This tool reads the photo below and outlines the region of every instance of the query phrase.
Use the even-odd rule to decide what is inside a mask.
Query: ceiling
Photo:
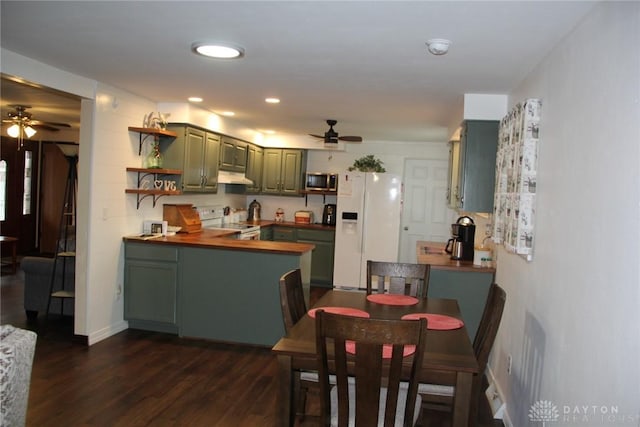
[[[288,134],[322,134],[327,128],[325,119],[338,119],[336,130],[342,135],[360,135],[366,140],[419,141],[447,140],[449,129],[462,119],[464,93],[505,94],[512,90],[585,15],[595,3],[579,1],[494,1],[283,1],[115,2],[1,1],[1,47],[69,72],[115,86],[157,102],[186,102],[190,95],[204,98],[201,107],[214,112],[236,111],[235,120],[257,130],[269,129]],[[2,115],[6,118],[6,104],[30,104],[35,120],[78,123],[80,114],[65,116],[70,98],[33,88],[17,87],[2,79]],[[194,41],[226,41],[244,47],[246,56],[237,60],[215,60],[197,56],[189,49]],[[430,38],[445,38],[453,41],[448,55],[438,56],[428,54],[425,43]],[[268,105],[263,100],[271,95],[282,99],[280,104]]]

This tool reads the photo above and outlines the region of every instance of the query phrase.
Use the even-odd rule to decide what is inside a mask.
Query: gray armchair
[[[25,276],[24,293],[24,307],[27,317],[32,320],[38,317],[38,313],[46,313],[49,295],[54,258],[28,256],[23,258],[20,264]],[[58,257],[53,292],[57,291],[62,289],[64,269],[64,291],[75,291],[75,258],[67,258],[65,268],[62,267],[65,261],[62,257]],[[61,313],[61,304],[64,304],[63,315],[74,316],[74,299],[51,298],[50,313]],[[75,251],[75,236],[69,238],[66,251]]]

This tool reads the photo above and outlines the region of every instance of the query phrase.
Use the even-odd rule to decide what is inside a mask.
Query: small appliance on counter
[[[296,211],[294,217],[294,223],[299,224],[312,224],[313,222],[313,218],[314,216],[312,211],[304,210],[300,210],[302,211]]]
[[[191,233],[200,232],[202,228],[199,213],[194,209],[192,204],[163,204],[163,220],[168,222],[168,226],[180,227],[180,232]]]
[[[144,220],[143,225],[143,234],[147,235],[150,234],[154,234],[167,235],[168,231],[168,221],[148,220]]]
[[[452,238],[448,240],[445,252],[451,255],[452,260],[474,261],[474,249],[475,227],[473,219],[468,216],[461,216],[455,223],[451,225],[452,233]]]
[[[279,223],[284,222],[285,217],[285,213],[283,209],[282,208],[278,208],[275,213],[275,222]]]
[[[249,204],[247,221],[260,221],[261,217],[261,206],[259,202],[255,199]]]
[[[325,225],[335,226],[336,224],[336,204],[326,204],[323,209],[322,224]]]

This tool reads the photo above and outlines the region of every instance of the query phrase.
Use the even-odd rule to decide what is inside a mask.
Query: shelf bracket
[[[139,209],[140,206],[142,201],[146,198],[150,196],[152,196],[152,206],[155,208],[157,201],[162,197],[166,195],[167,194],[148,194],[140,195],[142,194],[137,194],[137,207],[135,208]]]
[[[141,153],[141,148],[143,144],[149,136],[153,136],[150,134],[146,134],[140,133],[139,136],[139,150],[138,154],[140,157]],[[154,142],[158,142],[159,140],[159,136],[157,135],[153,135],[154,137]]]

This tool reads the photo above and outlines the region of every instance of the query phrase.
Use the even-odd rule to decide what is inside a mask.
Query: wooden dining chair
[[[307,313],[307,309],[304,296],[301,273],[301,269],[294,269],[282,275],[279,281],[281,310],[285,329],[285,333],[289,333],[292,327]],[[297,415],[304,419],[306,412],[306,402],[309,389],[314,389],[319,390],[318,377],[318,371],[298,371],[294,373],[294,403]]]
[[[479,368],[479,374],[475,376],[473,380],[470,413],[470,420],[477,420],[478,407],[482,393],[481,388],[482,380],[501,320],[506,300],[506,292],[494,282],[490,288],[477,332],[473,344],[473,349]],[[455,390],[453,386],[433,384],[420,384],[418,389],[423,401],[423,409],[430,409],[452,411],[453,399]]]
[[[282,310],[285,332],[288,333],[291,329],[306,313],[307,309],[304,297],[302,278],[300,269],[294,269],[282,275],[279,281],[281,310]]]
[[[318,310],[316,314],[316,350],[319,364],[322,425],[342,427],[353,426],[415,426],[421,415],[421,399],[417,393],[418,381],[418,372],[422,364],[425,348],[427,328],[426,318],[419,321],[372,319],[340,315]],[[404,361],[409,361],[411,367],[408,378],[402,378]],[[405,346],[415,346],[415,352],[404,356]],[[329,375],[335,373],[337,384],[330,386]],[[352,356],[348,351],[355,352]]]
[[[374,293],[385,293],[385,284],[388,284],[388,292],[391,294],[400,294],[426,298],[428,290],[430,273],[430,264],[419,264],[386,262],[367,260],[367,285],[366,289],[367,295]]]

